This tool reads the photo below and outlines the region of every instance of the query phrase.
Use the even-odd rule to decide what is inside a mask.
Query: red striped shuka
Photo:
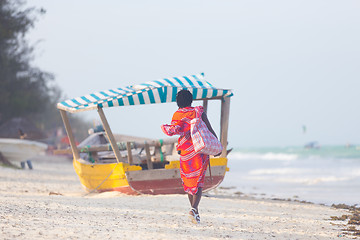
[[[208,166],[209,162],[209,156],[204,154],[199,154],[195,153],[190,133],[190,121],[196,117],[195,107],[186,107],[184,108],[179,108],[174,114],[170,125],[165,124],[160,126],[162,130],[167,136],[180,135],[178,141],[177,150],[180,151],[180,171],[182,182],[183,187],[185,192],[194,195],[197,193],[199,187],[203,187],[205,178],[206,170]],[[203,112],[203,107],[199,106],[198,108],[200,116]]]

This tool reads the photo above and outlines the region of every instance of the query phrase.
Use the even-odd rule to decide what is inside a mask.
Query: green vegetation
[[[26,42],[25,37],[29,30],[33,28],[39,16],[45,14],[46,10],[25,6],[25,1],[21,0],[1,0],[0,3],[0,125],[12,118],[17,117],[27,118],[43,131],[50,132],[58,128],[63,126],[60,115],[56,108],[56,103],[65,98],[54,80],[54,74],[43,71],[32,64],[33,55],[35,47],[30,45]],[[80,128],[88,129],[89,124],[73,117],[69,120],[73,122]],[[76,137],[81,141],[84,135],[81,135]],[[78,133],[83,132],[76,128]]]

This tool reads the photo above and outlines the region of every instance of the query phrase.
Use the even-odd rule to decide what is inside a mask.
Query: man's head
[[[176,101],[179,108],[182,108],[191,106],[193,100],[193,96],[190,91],[186,90],[182,90],[178,92],[176,97]]]

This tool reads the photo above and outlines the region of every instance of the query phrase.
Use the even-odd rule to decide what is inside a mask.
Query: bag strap
[[[197,107],[194,107],[196,114],[196,118],[201,118],[201,116],[203,112],[201,111],[199,106],[195,106]]]
[[[209,164],[208,165],[210,177],[211,185],[213,182],[212,175],[210,161],[210,155],[209,158]]]

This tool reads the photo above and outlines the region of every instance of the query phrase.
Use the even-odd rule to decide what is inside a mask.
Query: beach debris
[[[59,195],[63,196],[64,195],[58,192],[55,192],[51,191],[50,193],[49,191],[49,196],[52,195]]]
[[[349,211],[351,213],[348,215],[343,215],[340,217],[335,216],[331,216],[331,220],[345,221],[348,220],[347,225],[346,223],[347,228],[342,229],[344,235],[345,234],[349,234],[355,236],[360,236],[360,229],[356,226],[360,226],[360,207],[357,207],[357,205],[353,205],[341,204],[333,204],[332,207],[338,209],[345,209]]]
[[[332,207],[338,209],[342,209],[355,210],[360,211],[360,208],[359,207],[355,207],[358,205],[354,205],[340,204],[332,204],[331,208]]]
[[[344,221],[351,215],[343,215],[341,217],[335,216],[331,216],[331,218],[330,216],[331,220],[340,221]]]
[[[349,226],[348,228],[344,229],[341,230],[345,232],[343,233],[351,233],[351,235],[356,236],[360,236],[360,230],[359,230],[354,226]]]
[[[350,218],[348,225],[349,224],[356,225],[360,225],[360,215],[358,213],[354,213]]]
[[[232,189],[236,189],[236,187],[234,186],[224,187],[226,186],[223,186],[219,187],[219,189],[228,190]]]

